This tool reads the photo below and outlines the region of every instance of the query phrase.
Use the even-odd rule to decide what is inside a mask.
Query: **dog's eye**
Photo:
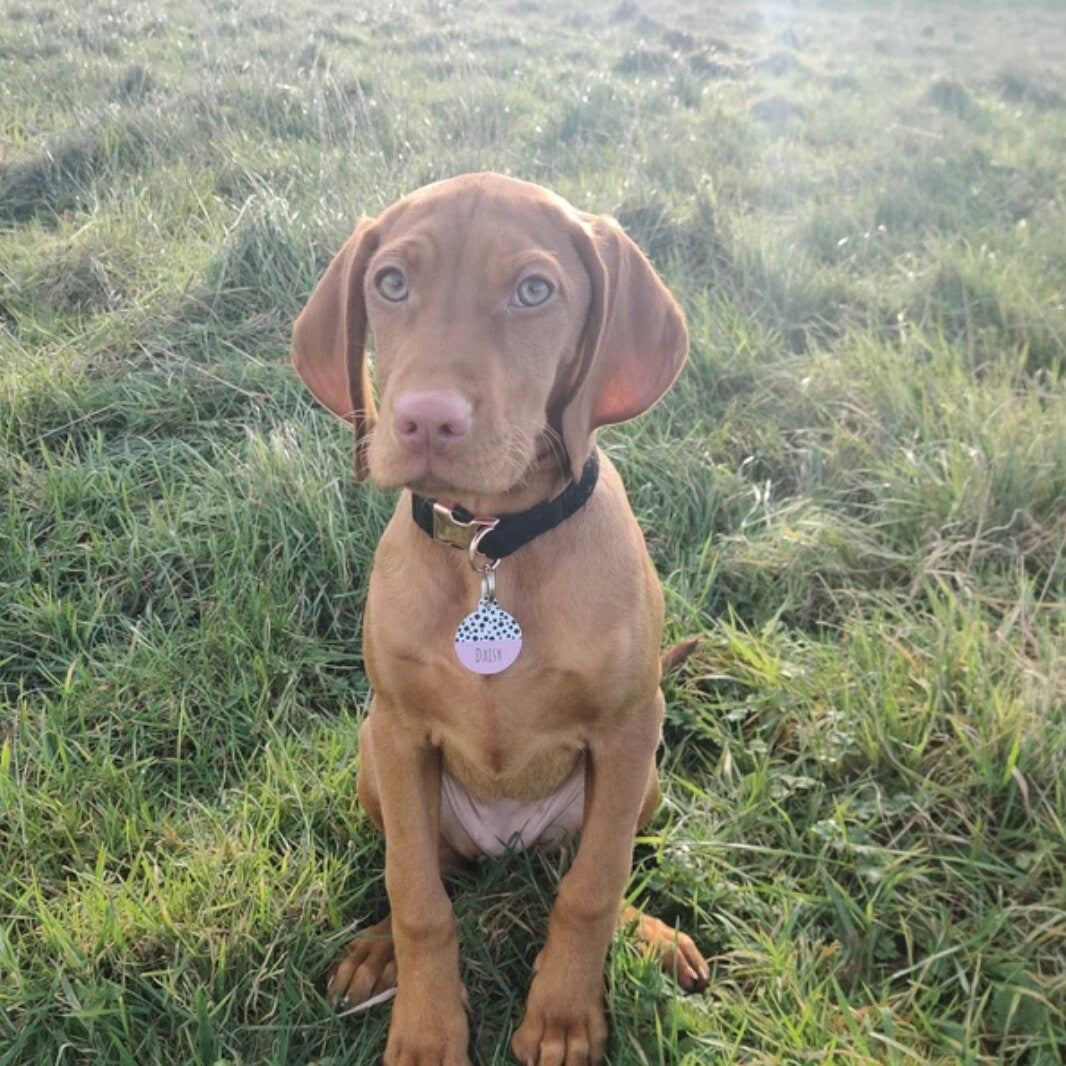
[[[395,268],[388,268],[379,273],[375,279],[375,286],[380,294],[387,300],[391,302],[401,302],[407,298],[408,288],[406,279],[401,271]]]
[[[534,307],[543,304],[551,295],[554,290],[552,284],[545,277],[534,275],[524,279],[517,287],[516,296],[519,303],[526,307]]]

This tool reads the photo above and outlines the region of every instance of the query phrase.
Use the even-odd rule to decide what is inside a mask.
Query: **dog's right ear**
[[[646,257],[612,217],[585,215],[573,231],[576,250],[582,259],[591,285],[591,300],[584,334],[579,346],[579,362],[561,418],[560,432],[575,482],[580,480],[595,431],[601,426],[625,421],[651,408],[672,384],[687,357],[688,337],[684,314]]]
[[[356,477],[361,481],[367,477],[366,436],[376,423],[376,413],[365,352],[367,319],[363,288],[366,266],[378,243],[373,220],[364,219],[330,263],[294,324],[292,336],[292,361],[301,378],[318,401],[330,411],[351,423],[354,429]]]

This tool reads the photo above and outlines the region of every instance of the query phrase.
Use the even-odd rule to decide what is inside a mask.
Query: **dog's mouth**
[[[473,496],[479,497],[504,495],[510,492],[526,480],[527,475],[523,472],[517,476],[478,476],[468,471],[465,464],[453,464],[436,456],[432,456],[414,461],[408,459],[401,471],[375,476],[371,467],[372,476],[379,487],[386,489],[405,488],[425,497],[456,499]]]
[[[536,437],[536,446],[531,455],[524,456],[514,451],[504,452],[500,449],[484,449],[484,458],[430,450],[423,452],[383,456],[377,461],[371,456],[370,471],[372,480],[382,489],[405,488],[421,496],[455,502],[465,500],[509,497],[566,468],[557,445],[553,445],[549,433],[545,432]]]

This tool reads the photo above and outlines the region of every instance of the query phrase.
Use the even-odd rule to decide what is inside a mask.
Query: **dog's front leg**
[[[563,879],[550,917],[546,942],[538,958],[522,1024],[513,1036],[512,1048],[517,1058],[527,1066],[585,1066],[603,1061],[607,1036],[602,987],[605,956],[616,929],[623,892],[631,870],[633,843],[660,732],[663,704],[661,693],[657,692],[653,704],[590,739],[587,754],[587,797],[580,845],[572,866]]]
[[[387,1066],[470,1066],[467,1052],[468,1032],[463,989],[459,975],[457,934],[451,905],[439,874],[438,851],[441,781],[440,754],[417,729],[408,726],[402,713],[376,697],[368,719],[375,755],[378,789],[386,841],[386,887],[392,910],[392,927],[397,969],[397,989],[384,1059]]]

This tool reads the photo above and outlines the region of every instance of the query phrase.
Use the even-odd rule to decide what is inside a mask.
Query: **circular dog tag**
[[[471,671],[481,674],[495,674],[510,666],[518,657],[522,644],[522,631],[517,621],[492,598],[483,594],[475,610],[464,618],[457,630],[455,638],[455,649],[460,662]]]

